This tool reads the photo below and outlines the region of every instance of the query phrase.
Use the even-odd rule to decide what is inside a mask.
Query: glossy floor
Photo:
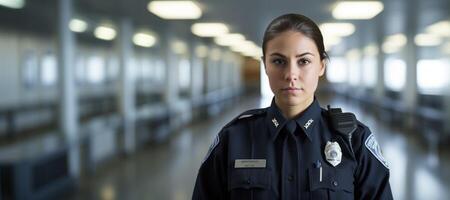
[[[153,144],[138,151],[135,155],[124,158],[116,159],[99,168],[95,174],[84,177],[81,182],[77,191],[73,193],[70,199],[126,199],[185,200],[191,197],[197,171],[203,158],[206,153],[211,142],[222,126],[235,116],[244,110],[269,105],[271,99],[255,98],[242,99],[240,104],[211,119],[193,124],[174,134],[169,141],[161,144]],[[450,198],[450,158],[446,152],[437,153],[436,148],[429,148],[417,139],[413,134],[389,126],[375,118],[371,113],[367,113],[356,104],[339,98],[323,99],[319,98],[323,107],[330,103],[334,106],[342,107],[346,111],[354,112],[358,117],[358,119],[368,125],[375,134],[383,150],[384,155],[390,165],[391,177],[390,181],[393,192],[394,198],[400,200],[442,200]]]

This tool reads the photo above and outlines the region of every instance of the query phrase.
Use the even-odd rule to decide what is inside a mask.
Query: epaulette
[[[260,109],[256,109],[248,110],[242,113],[236,117],[227,124],[224,127],[224,128],[229,126],[240,120],[250,118],[261,115],[265,113],[266,113],[266,108],[262,108]]]

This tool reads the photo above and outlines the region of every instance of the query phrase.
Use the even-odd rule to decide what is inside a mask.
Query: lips
[[[301,90],[301,88],[293,87],[285,87],[287,88],[282,88],[283,91],[290,91]]]
[[[292,87],[285,87],[287,88],[283,88],[281,89],[282,93],[288,94],[291,95],[296,95],[300,93],[303,89],[302,88]]]

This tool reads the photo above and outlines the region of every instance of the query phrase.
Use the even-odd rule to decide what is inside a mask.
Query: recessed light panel
[[[227,34],[229,31],[228,27],[225,24],[221,23],[196,23],[192,25],[191,28],[192,33],[200,37],[218,37]]]
[[[202,13],[201,9],[200,8],[197,4],[192,1],[151,1],[148,5],[148,10],[159,17],[165,19],[197,19],[201,17]]]
[[[332,12],[333,17],[337,19],[354,19],[359,20],[366,19],[370,19],[374,17],[380,13],[384,8],[383,4],[381,2],[377,1],[341,1],[336,4],[336,5]]]

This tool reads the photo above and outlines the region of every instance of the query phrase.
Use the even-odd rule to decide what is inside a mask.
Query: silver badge
[[[277,128],[279,125],[278,121],[274,118],[273,117],[272,121],[275,127]]]
[[[336,166],[341,162],[342,154],[341,149],[338,143],[336,142],[332,142],[328,141],[325,147],[325,151],[324,151],[327,162],[328,162],[335,167]]]

